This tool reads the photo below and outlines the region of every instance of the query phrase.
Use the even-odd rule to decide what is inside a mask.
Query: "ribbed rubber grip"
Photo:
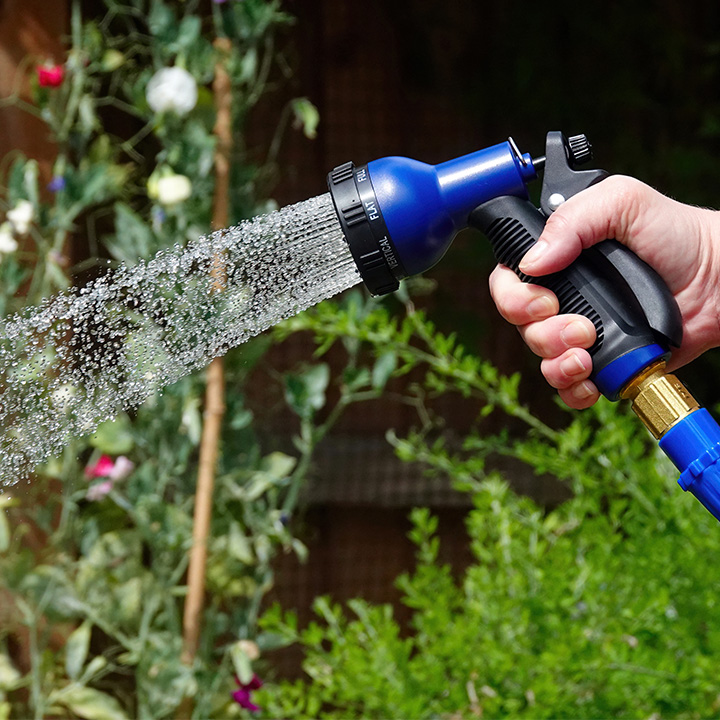
[[[521,259],[541,236],[546,218],[531,202],[514,196],[503,196],[482,204],[471,213],[469,223],[484,233],[492,244],[496,259],[516,272],[523,281],[542,285],[557,294],[561,314],[580,314],[591,320],[597,332],[596,341],[589,350],[593,360],[592,379],[621,357],[638,358],[638,364],[644,362],[643,352],[633,356],[633,351],[659,345],[659,352],[670,351],[667,339],[651,325],[646,314],[646,308],[654,320],[667,316],[670,337],[676,334],[672,329],[680,322],[676,304],[657,274],[629,250],[613,240],[606,240],[584,251],[576,261],[560,273],[539,277],[529,277],[518,270]],[[607,394],[612,400],[617,400],[619,388],[614,387]],[[647,293],[660,300],[646,304],[644,297]],[[648,293],[659,284],[664,292]],[[635,370],[631,362],[627,374],[632,375]],[[619,267],[631,268],[627,273],[620,272]],[[653,323],[657,327],[663,324],[658,321]]]
[[[600,317],[587,300],[569,280],[564,274],[556,274],[538,278],[531,277],[519,271],[518,267],[522,258],[537,240],[519,218],[505,216],[496,218],[484,231],[492,245],[496,259],[502,264],[513,270],[525,282],[540,284],[554,292],[558,299],[561,314],[580,314],[591,320],[596,330],[596,340],[591,349],[591,353],[601,346],[604,338],[604,327]]]

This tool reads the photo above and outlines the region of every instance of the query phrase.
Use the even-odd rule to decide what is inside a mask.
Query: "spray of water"
[[[337,220],[330,196],[326,194],[207,236],[183,248],[176,246],[132,267],[122,267],[80,289],[57,295],[38,307],[6,320],[0,327],[0,487],[14,483],[77,436],[86,435],[123,409],[134,407],[159,390],[276,323],[358,283],[360,279]]]

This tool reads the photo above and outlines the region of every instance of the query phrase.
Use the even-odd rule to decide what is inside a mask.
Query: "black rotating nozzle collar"
[[[328,185],[342,229],[363,281],[373,295],[382,295],[398,290],[399,280],[407,276],[398,258],[380,209],[366,166],[355,167],[353,162],[348,162],[332,170],[328,176]]]

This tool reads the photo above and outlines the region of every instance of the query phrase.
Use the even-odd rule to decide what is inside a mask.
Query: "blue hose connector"
[[[691,492],[716,519],[720,520],[720,451],[720,427],[707,410],[701,407],[678,422],[666,432],[659,442],[660,447],[670,458],[681,473],[678,482],[683,490]]]

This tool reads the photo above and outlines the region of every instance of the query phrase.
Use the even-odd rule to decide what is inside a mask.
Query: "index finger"
[[[561,205],[548,219],[541,236],[520,263],[520,271],[532,275],[543,275],[560,271],[569,265],[585,249],[607,238],[615,238],[621,241],[632,240],[632,227],[643,215],[653,196],[659,194],[647,185],[633,178],[622,176],[612,176],[578,193]]]

